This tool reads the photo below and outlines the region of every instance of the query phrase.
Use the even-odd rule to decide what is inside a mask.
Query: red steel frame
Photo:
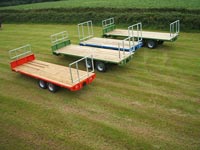
[[[36,55],[33,54],[29,55],[25,57],[19,59],[11,62],[10,65],[10,66],[12,70],[13,71],[18,72],[25,75],[41,80],[43,80],[47,82],[51,83],[60,87],[66,88],[70,90],[71,91],[77,91],[81,89],[82,89],[82,88],[85,84],[89,84],[90,83],[95,79],[96,75],[96,74],[93,75],[78,83],[72,86],[67,86],[63,84],[58,83],[54,81],[43,78],[30,74],[27,73],[22,71],[19,71],[15,69],[16,67],[24,64],[31,61],[35,60],[35,56]]]

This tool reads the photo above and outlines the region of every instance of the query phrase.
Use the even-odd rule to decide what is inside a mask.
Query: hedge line
[[[78,12],[88,11],[103,12],[107,11],[112,12],[118,12],[116,13],[125,12],[137,12],[135,11],[144,12],[176,12],[187,13],[200,14],[200,9],[194,9],[176,8],[142,8],[144,9],[138,8],[106,8],[98,7],[94,8],[88,7],[78,7],[74,8],[55,8],[37,9],[30,9],[26,10],[14,9],[6,9],[2,11],[9,12],[16,12],[31,11],[36,12],[52,11],[61,12],[68,11],[72,11],[76,10],[74,11]],[[55,1],[57,0],[53,0],[51,1]],[[49,1],[51,0],[47,0]]]
[[[125,9],[119,8],[121,9],[97,8],[72,8],[70,9],[51,9],[29,10],[0,10],[0,18],[2,18],[4,23],[52,23],[75,24],[83,21],[92,20],[94,24],[100,25],[102,20],[111,17],[115,17],[116,24],[125,25],[130,25],[138,22],[142,22],[144,27],[148,27],[160,29],[169,29],[169,23],[178,19],[181,21],[181,31],[188,30],[200,30],[200,10],[175,9]]]
[[[55,1],[59,1],[57,0],[8,0],[10,1],[6,0],[1,0],[0,3],[0,7],[8,6],[19,5],[24,4],[37,3],[42,2]]]

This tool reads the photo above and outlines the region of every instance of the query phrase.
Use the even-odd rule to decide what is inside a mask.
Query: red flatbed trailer
[[[27,45],[22,47],[9,51],[11,59],[15,59],[14,60],[10,62],[11,70],[34,78],[35,78],[39,80],[39,86],[44,89],[48,88],[50,92],[56,92],[59,86],[60,87],[66,88],[72,91],[76,91],[81,89],[84,85],[92,83],[96,76],[94,72],[94,67],[90,70],[83,71],[78,69],[78,63],[82,61],[87,61],[87,59],[92,59],[87,57],[86,57],[79,59],[79,60],[72,63],[67,67],[46,62],[42,61],[36,59],[34,54],[31,52],[31,48],[30,45]],[[16,52],[18,52],[21,50],[26,51],[17,55],[16,56]],[[74,66],[77,68],[72,68]],[[12,56],[13,54],[14,52],[14,56]]]

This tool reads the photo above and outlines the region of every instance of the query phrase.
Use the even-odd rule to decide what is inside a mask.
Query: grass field
[[[40,89],[37,84],[37,80],[12,72],[9,67],[8,50],[30,43],[38,59],[63,65],[67,65],[76,58],[60,56],[53,56],[50,51],[50,35],[59,31],[68,30],[73,43],[77,43],[77,25],[27,25],[5,24],[2,31],[0,29],[0,149],[5,150],[11,150],[36,149],[40,150],[83,149],[88,150],[92,149],[121,150],[125,149],[144,150],[200,150],[200,61],[200,53],[199,49],[200,45],[200,33],[181,33],[178,41],[171,43],[166,43],[154,50],[143,48],[136,52],[133,60],[125,66],[111,66],[106,73],[97,73],[97,77],[92,84],[77,92],[70,92],[65,89],[61,89],[55,94]],[[95,26],[96,37],[101,35],[101,28]]]
[[[39,3],[23,5],[6,7],[2,7],[2,9],[34,9],[53,8],[65,8],[84,7],[99,7],[118,8],[177,8],[196,9],[200,9],[200,4],[199,0],[189,0],[191,1],[185,0],[140,0],[126,0],[126,2],[124,2],[124,0],[101,0],[96,1],[92,0],[62,0],[64,1],[52,2]]]

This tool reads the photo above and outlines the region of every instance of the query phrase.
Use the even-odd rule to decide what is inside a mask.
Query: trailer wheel
[[[161,45],[165,42],[161,40],[157,42],[159,43],[157,44]]]
[[[40,88],[45,89],[47,88],[47,83],[45,81],[41,80],[40,79],[38,83]]]
[[[55,85],[51,83],[48,83],[48,90],[51,92],[55,93],[58,89],[59,88]]]
[[[96,69],[100,72],[105,72],[106,70],[106,64],[100,61],[97,61],[96,64]]]
[[[146,44],[146,42],[143,38],[142,42],[142,46],[143,48]]]
[[[147,47],[151,49],[155,48],[157,45],[157,41],[153,40],[147,40]]]
[[[91,69],[92,69],[92,61],[89,59],[87,59],[85,66],[86,64],[86,68]]]

